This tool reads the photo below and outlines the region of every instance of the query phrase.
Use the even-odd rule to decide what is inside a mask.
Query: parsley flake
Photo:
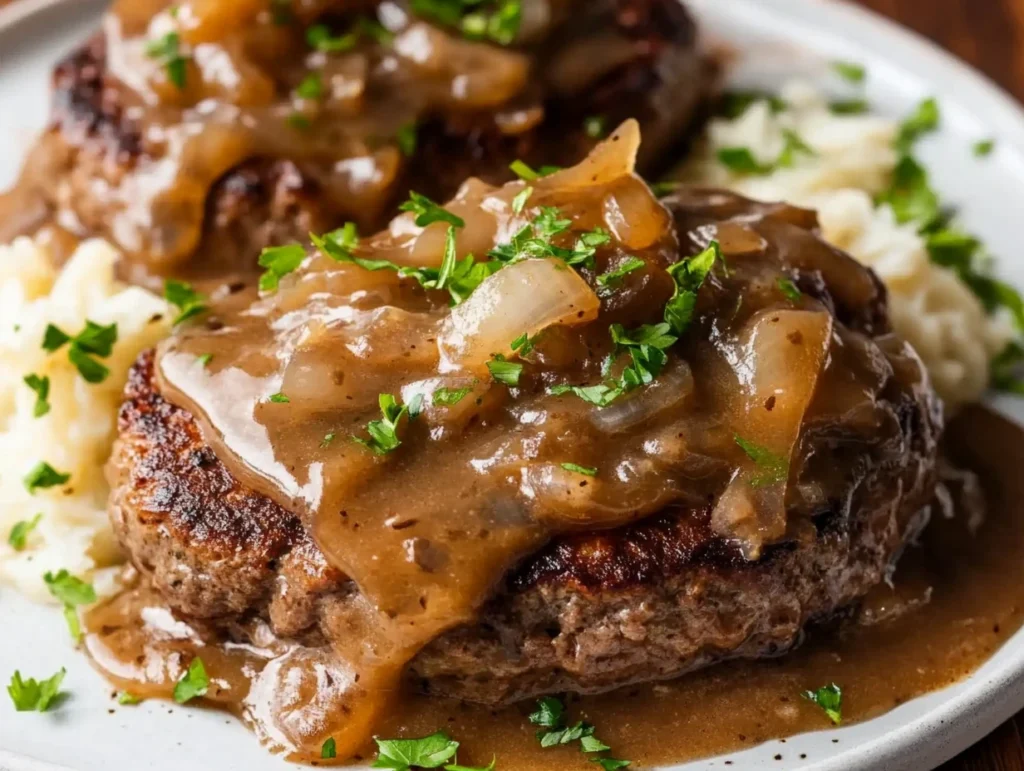
[[[812,691],[808,690],[802,693],[802,697],[818,705],[835,725],[840,725],[842,721],[841,707],[842,701],[842,690],[834,682]]]
[[[177,325],[207,311],[206,297],[200,293],[195,291],[189,283],[175,280],[166,280],[164,287],[164,298],[179,309],[179,315],[173,320],[172,324]]]
[[[504,356],[496,353],[486,365],[494,381],[513,387],[517,386],[524,367],[521,363],[510,362],[506,360]]]
[[[117,703],[124,706],[132,706],[140,704],[143,700],[142,698],[127,691],[122,691],[117,694]]]
[[[277,404],[285,404],[290,403],[290,398],[283,393],[279,392],[269,396],[268,399],[269,402]]]
[[[118,338],[117,323],[105,326],[86,320],[85,328],[73,338],[55,325],[49,324],[45,330],[42,346],[46,351],[53,353],[69,343],[68,358],[87,382],[94,384],[102,382],[109,374],[109,369],[93,357],[97,356],[103,358],[109,357]]]
[[[358,29],[342,35],[333,35],[329,27],[325,24],[317,24],[308,28],[306,34],[306,41],[310,47],[325,53],[340,53],[352,50],[359,42],[361,35]],[[319,95],[307,98],[319,99]]]
[[[904,155],[895,167],[890,188],[877,198],[877,203],[890,205],[898,223],[918,222],[924,228],[931,226],[940,218],[941,213],[937,193],[930,187],[928,172],[911,155]]]
[[[180,90],[185,89],[187,74],[187,57],[181,53],[181,43],[180,36],[176,31],[171,31],[159,38],[149,42],[146,47],[145,52],[148,57],[159,61],[165,69],[168,80]]]
[[[21,551],[25,548],[28,537],[37,526],[43,517],[42,513],[38,513],[30,520],[25,520],[15,523],[10,530],[7,541],[10,546],[16,551]]]
[[[409,404],[400,405],[392,394],[380,394],[378,400],[379,405],[382,415],[382,419],[368,422],[366,431],[371,436],[369,440],[354,436],[353,440],[369,449],[378,455],[384,455],[398,448],[402,442],[398,435],[398,427],[402,417],[408,415],[410,419],[415,418],[421,410],[422,396],[418,394]]]
[[[916,141],[926,134],[934,131],[938,128],[940,121],[940,111],[937,101],[933,98],[922,101],[912,114],[906,118],[900,126],[896,142],[896,147],[899,152],[906,153],[910,151]]]
[[[409,199],[400,206],[399,210],[405,212],[411,212],[415,214],[415,224],[420,227],[425,227],[435,222],[446,222],[450,225],[459,228],[465,228],[465,221],[461,218],[445,209],[427,197],[411,190]]]
[[[319,72],[311,72],[303,78],[296,88],[295,93],[298,98],[313,101],[317,101],[324,97],[324,86],[322,76]]]
[[[510,343],[511,349],[521,357],[526,357],[532,352],[534,348],[539,335],[531,337],[525,332]]]
[[[417,126],[415,122],[409,122],[399,128],[396,135],[396,140],[400,150],[407,157],[411,157],[415,155],[418,143]]]
[[[757,160],[750,149],[745,147],[726,147],[718,150],[716,154],[719,162],[734,172],[742,174],[767,175],[773,170],[772,164],[763,164]]]
[[[453,740],[445,732],[441,731],[426,737],[415,739],[374,739],[378,747],[378,756],[371,767],[406,771],[412,767],[431,769],[440,767],[455,757],[460,743]]]
[[[62,668],[55,675],[41,682],[37,682],[34,678],[23,679],[19,671],[15,671],[8,686],[7,690],[17,711],[21,712],[30,711],[46,712],[53,704],[60,693],[60,686],[66,674],[66,670]]]
[[[836,115],[858,115],[867,113],[870,109],[869,103],[863,99],[854,99],[850,100],[838,100],[830,103],[830,111]]]
[[[674,335],[681,336],[687,329],[692,321],[695,310],[698,293],[716,263],[720,261],[724,263],[719,242],[711,241],[707,248],[699,254],[671,266],[667,269],[675,282],[675,291],[665,307],[664,318]]]
[[[207,693],[209,685],[209,678],[202,660],[198,656],[193,658],[187,670],[179,679],[175,685],[173,693],[174,701],[179,704],[184,704]]]
[[[27,491],[33,496],[37,490],[43,489],[47,489],[65,484],[70,480],[71,475],[63,473],[57,471],[49,464],[45,462],[40,462],[25,476],[23,481]]]
[[[777,454],[766,448],[735,434],[734,439],[736,443],[755,464],[759,468],[759,472],[752,480],[753,487],[759,487],[782,483],[788,479],[789,469],[789,463],[788,459]]]
[[[534,188],[530,186],[526,186],[522,191],[516,195],[511,204],[512,211],[516,214],[521,214],[524,209],[527,202],[534,192]]]
[[[568,471],[573,472],[592,477],[596,477],[598,470],[596,467],[588,467],[569,462],[561,463],[562,468]]]
[[[559,699],[552,697],[545,697],[537,701],[537,710],[529,715],[529,721],[545,730],[537,731],[537,738],[543,748],[565,745],[579,740],[581,752],[589,754],[609,751],[610,747],[595,736],[595,727],[584,722],[579,722],[566,728],[564,721],[564,705]],[[624,768],[630,765],[630,761],[624,761],[607,758],[592,758],[590,762],[599,763],[603,768],[616,769]]]
[[[440,387],[433,392],[432,399],[432,405],[438,407],[450,407],[456,405],[472,391],[472,387],[466,387],[458,389],[452,389],[445,387]]]
[[[336,746],[336,741],[332,736],[323,743],[321,750],[321,759],[333,759],[337,757]]]
[[[865,67],[857,63],[842,61],[834,61],[832,65],[833,70],[843,78],[852,83],[863,83],[866,79],[867,72]]]
[[[24,377],[23,382],[36,394],[36,401],[33,410],[33,414],[36,419],[47,414],[51,408],[48,400],[50,389],[50,379],[47,375],[41,377],[35,374],[29,374]]]
[[[776,282],[778,287],[785,297],[792,302],[799,302],[802,296],[801,291],[791,279],[784,277],[779,277]]]
[[[215,356],[211,353],[206,353],[197,357],[196,361],[200,366],[204,368],[208,366]]]
[[[973,147],[973,154],[978,158],[990,156],[995,148],[995,140],[991,139],[976,142]]]
[[[87,605],[96,602],[97,596],[92,585],[69,574],[67,570],[62,569],[55,575],[49,571],[42,577],[51,594],[63,604],[63,613],[71,636],[76,642],[81,640],[82,634],[78,614],[76,608],[80,605]]]
[[[277,290],[281,278],[296,270],[306,258],[306,251],[298,244],[287,245],[264,248],[258,259],[258,265],[266,269],[259,279],[259,289],[263,292],[272,292]]]
[[[594,758],[589,760],[591,762],[600,765],[604,771],[614,771],[631,766],[631,761],[611,758]]]
[[[492,757],[492,761],[485,767],[469,767],[456,764],[457,765],[445,765],[444,767],[445,771],[495,771],[496,767],[496,758]]]
[[[646,263],[642,259],[631,256],[621,263],[614,270],[598,275],[596,280],[599,286],[603,289],[607,290],[618,284],[627,275],[645,267]]]

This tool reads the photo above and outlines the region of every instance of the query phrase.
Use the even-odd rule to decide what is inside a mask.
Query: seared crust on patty
[[[902,459],[877,457],[863,469],[852,468],[849,495],[820,513],[814,535],[772,547],[758,562],[746,562],[732,545],[713,535],[709,526],[710,506],[697,509],[672,508],[657,517],[614,531],[560,538],[517,567],[475,624],[452,630],[431,643],[409,664],[409,678],[423,691],[491,704],[504,703],[552,691],[598,692],[636,681],[669,678],[725,658],[777,655],[797,644],[808,621],[824,618],[855,601],[887,576],[906,542],[925,525],[932,486],[935,405],[894,393],[894,414],[906,431]],[[355,587],[327,564],[294,515],[237,482],[213,453],[191,415],[163,399],[155,383],[152,352],[134,366],[120,416],[120,438],[110,465],[114,493],[111,510],[116,533],[133,561],[177,611],[237,629],[236,621],[257,616],[269,619],[277,634],[320,646],[332,620],[343,616]]]

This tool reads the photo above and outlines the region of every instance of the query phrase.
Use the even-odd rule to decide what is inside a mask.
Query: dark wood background
[[[894,19],[933,40],[980,70],[1020,100],[1024,102],[1024,0],[852,0]],[[961,756],[942,767],[941,771],[1024,771],[1023,712]]]

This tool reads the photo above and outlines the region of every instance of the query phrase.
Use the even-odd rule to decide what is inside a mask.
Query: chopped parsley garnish
[[[325,24],[317,24],[307,28],[306,39],[309,46],[317,50],[327,53],[339,53],[352,50],[359,42],[362,33],[357,29],[342,35],[333,35],[329,27]],[[307,98],[319,98],[316,96]]]
[[[53,324],[49,324],[45,331],[42,347],[51,354],[70,342],[68,358],[86,381],[94,384],[102,382],[109,374],[109,369],[93,357],[98,356],[104,358],[109,357],[118,336],[116,323],[105,326],[87,320],[85,328],[76,336],[72,337]]]
[[[478,40],[486,39],[502,45],[509,45],[513,43],[520,29],[522,18],[522,0],[450,0],[412,0],[412,10],[417,14],[437,23],[458,28],[465,37]]]
[[[521,357],[526,357],[532,352],[539,335],[531,337],[525,332],[510,343],[511,349]]]
[[[927,171],[911,155],[904,155],[895,167],[890,188],[877,199],[877,203],[890,205],[899,224],[915,221],[920,223],[922,228],[929,227],[939,219],[941,213],[938,197],[930,185]]]
[[[588,467],[569,462],[560,464],[562,468],[568,471],[577,473],[592,477],[596,476],[598,472],[597,467]]]
[[[18,522],[13,525],[9,533],[7,541],[10,546],[16,551],[21,551],[25,548],[29,534],[37,527],[42,518],[42,513],[38,513],[30,520],[23,520]]]
[[[415,122],[409,122],[399,128],[396,135],[396,140],[400,150],[407,157],[411,157],[415,155],[418,140],[417,131],[417,126]]]
[[[464,301],[484,279],[500,268],[503,264],[496,262],[477,262],[473,255],[467,255],[462,261],[457,260],[454,224],[449,227],[446,239],[445,251],[440,268],[414,268],[398,265],[388,260],[359,258],[352,251],[358,243],[358,234],[353,223],[347,223],[344,227],[322,236],[310,235],[312,242],[322,253],[338,262],[350,262],[370,271],[391,270],[397,272],[400,278],[412,278],[428,289],[447,289],[452,297],[452,303],[456,305]]]
[[[854,99],[850,100],[841,100],[830,102],[830,109],[833,114],[840,115],[857,115],[867,113],[871,107],[865,99]]]
[[[132,706],[137,705],[142,702],[142,698],[127,691],[122,691],[117,694],[117,703],[124,706]]]
[[[607,133],[607,120],[606,116],[600,115],[586,117],[583,124],[584,131],[589,138],[596,139],[601,139],[605,137]]]
[[[720,163],[736,173],[762,175],[770,173],[773,169],[772,164],[763,164],[757,160],[749,148],[743,147],[726,147],[718,150],[716,155]]]
[[[493,379],[497,382],[513,387],[518,385],[521,374],[523,370],[523,365],[519,363],[507,361],[504,356],[500,354],[496,354],[492,359],[487,362],[487,367]]]
[[[41,377],[35,374],[29,374],[24,377],[23,382],[36,394],[36,401],[33,410],[33,414],[36,419],[47,414],[50,410],[50,405],[48,400],[50,389],[50,379],[47,375]]]
[[[433,392],[432,399],[432,405],[438,407],[450,407],[460,403],[472,390],[471,386],[458,389],[452,389],[445,387],[440,387]]]
[[[21,712],[30,711],[46,712],[53,704],[60,693],[60,686],[66,674],[66,670],[62,668],[55,675],[41,682],[37,682],[34,678],[23,679],[19,671],[15,670],[7,690],[17,711]]]
[[[924,135],[934,131],[938,128],[940,121],[940,112],[938,104],[934,98],[929,98],[920,103],[914,112],[900,125],[899,132],[896,142],[896,149],[903,154],[910,151],[917,140]]]
[[[277,290],[281,278],[296,270],[306,258],[306,251],[299,244],[291,244],[287,245],[264,248],[258,259],[258,265],[266,269],[259,279],[259,289],[263,292],[272,292]]]
[[[382,419],[369,422],[366,429],[370,439],[353,436],[353,440],[366,447],[378,455],[384,455],[398,448],[402,442],[398,435],[398,426],[403,416],[408,415],[410,419],[414,419],[419,413],[422,405],[422,395],[417,394],[409,404],[399,404],[394,396],[390,394],[380,394],[378,400],[379,405],[382,415]]]
[[[293,112],[286,119],[289,126],[299,131],[305,131],[311,128],[312,122],[309,117],[299,112]]]
[[[864,83],[867,73],[865,67],[857,63],[842,61],[835,61],[832,65],[835,72],[845,79],[852,83]]]
[[[210,353],[206,353],[197,357],[196,361],[203,368],[207,367],[214,357],[214,355]]]
[[[39,462],[24,478],[24,484],[28,492],[34,495],[37,490],[50,488],[62,485],[70,480],[71,475],[58,472],[49,464],[45,462]]]
[[[43,579],[51,594],[63,604],[63,613],[70,633],[75,642],[80,641],[82,636],[79,619],[76,608],[80,605],[87,605],[96,602],[97,597],[93,586],[69,574],[67,570],[62,569],[55,575],[49,572],[44,575]]]
[[[489,256],[508,264],[527,258],[557,258],[572,266],[582,266],[593,268],[596,249],[612,241],[610,234],[600,228],[579,233],[572,248],[560,247],[553,242],[556,237],[568,232],[572,226],[572,220],[563,218],[558,207],[542,207],[533,221],[519,230],[508,243],[498,245],[489,252]]]
[[[733,120],[742,116],[753,104],[763,101],[768,102],[771,112],[776,114],[786,109],[786,104],[779,96],[766,92],[761,91],[740,90],[727,92],[723,96],[718,111],[723,117]]]
[[[991,367],[991,379],[992,387],[1000,391],[1024,396],[1024,349],[1019,342],[1011,342],[993,361]]]
[[[269,396],[268,399],[269,402],[277,404],[285,404],[290,403],[290,398],[283,393],[278,392]]]
[[[604,771],[616,771],[631,766],[631,761],[611,758],[593,758],[590,762],[600,765]]]
[[[791,168],[795,162],[795,157],[797,153],[801,153],[805,155],[816,156],[817,154],[810,146],[806,144],[798,134],[792,130],[786,129],[783,133],[785,144],[783,149],[776,162],[776,168]]]
[[[411,768],[438,768],[455,758],[460,743],[453,740],[445,732],[438,732],[427,737],[416,739],[374,739],[378,747],[378,756],[371,767],[406,771]]]
[[[789,471],[789,463],[788,459],[775,453],[768,449],[735,434],[734,438],[735,442],[759,469],[759,473],[750,481],[754,487],[759,487],[782,483],[788,479]]]
[[[332,443],[335,438],[335,434],[332,432],[326,434],[320,444],[321,449],[326,449]]]
[[[840,725],[842,720],[841,708],[842,698],[842,692],[840,687],[833,682],[814,691],[809,690],[802,693],[802,697],[816,704],[822,708],[833,724]]]
[[[585,722],[578,722],[570,727],[564,724],[564,706],[559,699],[552,697],[545,697],[537,701],[537,710],[529,715],[529,721],[541,728],[535,735],[543,748],[565,745],[579,740],[581,752],[588,753],[607,752],[611,748],[595,736],[595,727]],[[607,758],[594,758],[590,760],[607,768],[616,769],[627,767],[631,762]],[[610,765],[604,766],[606,760]]]
[[[599,286],[606,290],[617,284],[627,275],[645,267],[646,263],[642,259],[635,257],[629,257],[616,268],[611,271],[598,275],[596,280]]]
[[[524,209],[527,202],[534,192],[534,188],[530,186],[526,186],[522,191],[516,195],[511,204],[512,211],[516,214],[521,214]]]
[[[207,311],[206,297],[200,293],[195,291],[189,283],[175,280],[166,280],[164,287],[164,298],[179,309],[179,315],[173,320],[172,324],[177,325]]]
[[[542,175],[519,158],[509,165],[510,170],[514,173],[522,180],[528,182],[538,180]]]
[[[986,157],[990,155],[995,148],[995,140],[989,139],[980,141],[974,144],[973,148],[973,152],[976,157]]]
[[[321,750],[321,759],[333,759],[337,757],[336,746],[336,741],[332,736],[323,743]]]
[[[783,131],[784,146],[778,157],[774,163],[763,163],[758,160],[750,149],[745,147],[728,147],[719,149],[716,156],[720,162],[732,171],[739,174],[765,175],[769,174],[779,168],[791,168],[794,164],[797,153],[814,156],[815,152],[796,132],[787,129]]]
[[[181,42],[179,34],[172,30],[159,38],[148,43],[145,50],[147,56],[160,62],[165,69],[168,80],[180,90],[185,89],[187,74],[187,59],[181,52]]]
[[[201,658],[196,656],[191,662],[187,670],[175,684],[173,695],[174,701],[179,704],[184,704],[196,698],[204,696],[207,692],[209,685],[209,678]]]
[[[445,209],[425,196],[412,191],[408,200],[399,207],[399,211],[415,213],[415,224],[420,227],[425,227],[435,222],[445,222],[457,228],[465,228],[465,221],[461,218]]]
[[[320,100],[324,94],[324,86],[321,74],[318,72],[311,72],[302,80],[296,88],[295,93],[299,98],[314,101]]]
[[[797,302],[801,299],[802,295],[801,291],[791,279],[784,277],[780,277],[777,281],[777,286],[786,298],[792,302]]]
[[[675,282],[675,291],[664,309],[664,318],[673,333],[678,337],[686,331],[692,320],[699,290],[716,263],[722,260],[720,245],[717,241],[712,241],[704,251],[694,257],[674,264],[667,269]]]
[[[626,330],[622,325],[614,324],[609,328],[615,347],[601,369],[607,378],[604,383],[588,386],[559,385],[548,389],[552,395],[573,394],[587,402],[604,408],[622,395],[649,384],[661,373],[667,361],[667,351],[678,339],[679,334],[686,330],[692,318],[698,290],[720,254],[718,243],[713,241],[709,248],[695,257],[670,267],[669,271],[676,282],[676,292],[664,309],[665,322],[653,325],[644,325],[632,330]],[[630,361],[617,378],[609,376],[616,356],[628,351]]]

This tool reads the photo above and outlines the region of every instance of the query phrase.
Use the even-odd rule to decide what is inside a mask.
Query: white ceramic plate
[[[921,153],[945,199],[959,207],[966,227],[982,236],[1000,260],[1003,276],[1024,287],[1024,256],[1019,249],[1024,181],[1024,113],[1009,98],[962,64],[927,43],[870,14],[836,1],[800,0],[689,0],[709,36],[744,52],[737,76],[744,84],[775,88],[789,75],[802,74],[836,85],[835,77],[827,77],[829,60],[843,59],[865,63],[870,73],[866,96],[878,111],[900,117],[926,96],[938,96],[943,112],[943,131],[921,144]],[[228,771],[280,771],[297,768],[265,753],[241,724],[219,713],[151,701],[134,708],[118,708],[110,698],[111,689],[69,645],[63,618],[51,609],[34,607],[5,590],[0,595],[0,681],[5,682],[15,667],[30,676],[46,676],[63,666],[69,671],[64,686],[73,695],[57,712],[15,714],[9,700],[0,696],[0,769],[15,771],[179,771],[183,768]],[[744,752],[675,767],[674,771],[729,767],[730,771],[745,769],[888,770],[932,768],[973,743],[1024,706],[1024,634],[1022,630],[969,680],[906,704],[870,722],[768,743]],[[0,15],[0,188],[13,181],[24,150],[46,119],[50,66],[96,26],[103,0],[24,0]],[[995,136],[997,151],[983,161],[970,152],[975,141]],[[1024,421],[1024,401],[996,400],[995,405]],[[1006,577],[1010,582],[1024,580],[1024,565],[1020,575]]]

